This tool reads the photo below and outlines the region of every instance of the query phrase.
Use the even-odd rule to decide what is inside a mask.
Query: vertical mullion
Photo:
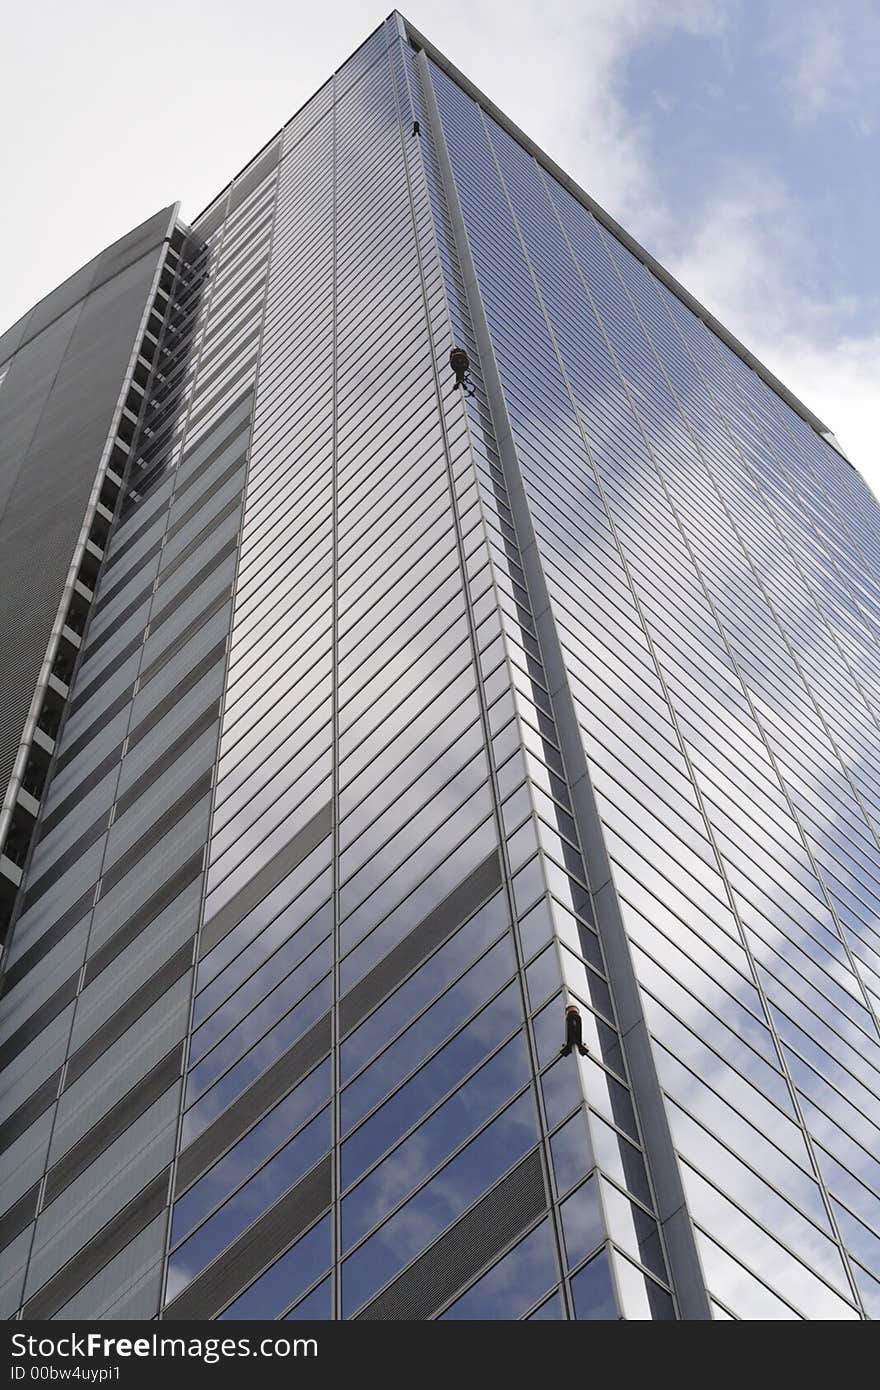
[[[332,1308],[334,1321],[342,1319],[341,1273],[340,1269],[342,1246],[340,1193],[341,1189],[340,1038],[339,1015],[340,985],[340,942],[339,805],[339,598],[337,357],[338,351],[337,224],[337,79],[335,73],[333,79],[331,172],[332,190],[332,277],[331,303],[332,325],[332,408],[331,505],[332,520],[331,555],[331,739],[331,842],[333,953],[333,994],[331,1006],[332,1090],[331,1174]]]

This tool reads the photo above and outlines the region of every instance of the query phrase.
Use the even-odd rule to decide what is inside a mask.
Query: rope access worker
[[[587,1048],[583,1043],[582,1022],[580,1011],[576,1005],[569,1005],[565,1011],[565,1042],[560,1052],[561,1056],[569,1055],[574,1049],[582,1056],[589,1056]]]
[[[470,363],[468,354],[464,348],[454,345],[450,351],[449,362],[455,377],[455,387],[465,391],[470,395],[474,395],[475,387],[469,376]]]

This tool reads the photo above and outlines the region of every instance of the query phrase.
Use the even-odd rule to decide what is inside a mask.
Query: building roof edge
[[[404,16],[400,15],[408,38],[469,95],[590,212],[604,226],[764,381],[778,396],[846,461],[853,466],[831,430],[813,412],[653,256],[521,129]]]

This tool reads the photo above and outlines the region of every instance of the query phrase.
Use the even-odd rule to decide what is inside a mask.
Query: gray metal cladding
[[[29,1225],[36,1215],[40,1183],[35,1183],[17,1200],[11,1206],[7,1206],[0,1220],[0,1250],[8,1245]]]
[[[96,631],[100,631],[100,621],[108,611],[112,611],[112,605],[121,598],[123,604],[127,598],[130,585],[144,577],[154,578],[159,563],[161,551],[161,535],[153,536],[152,543],[140,557],[128,568],[114,575],[107,574],[106,566],[100,594],[96,599],[92,610],[93,620],[96,624]]]
[[[89,647],[87,657],[83,660],[89,660],[103,645],[111,640],[118,627],[123,627],[151,597],[153,584],[149,576],[146,572],[143,577],[141,590],[132,598],[126,593],[124,604],[114,611],[112,605],[108,605],[99,613],[93,608],[89,634]],[[134,624],[132,630],[137,630]],[[146,620],[144,613],[144,625]]]
[[[147,852],[130,866],[122,878],[101,895],[95,913],[96,940],[104,941],[104,936],[134,915],[159,886],[171,879],[198,854],[204,843],[207,823],[207,801],[203,796],[199,803],[171,829],[152,844]]]
[[[68,1037],[73,1014],[73,1006],[69,1006],[42,1030],[39,1036],[13,1058],[6,1067],[0,1079],[0,1120],[10,1119],[45,1085],[51,1089],[52,1081],[66,1054]]]
[[[155,716],[154,712],[161,709],[164,714],[172,705],[175,691],[190,684],[214,663],[218,646],[225,641],[228,634],[230,613],[228,603],[216,607],[211,615],[197,627],[184,646],[177,648],[167,660],[161,661],[148,681],[139,685],[132,707],[132,734],[136,741]],[[168,696],[167,704],[160,703]]]
[[[216,737],[211,744],[209,737],[205,737],[215,726],[219,717],[219,699],[210,703],[171,743],[167,744],[164,753],[138,776],[126,777],[128,767],[124,765],[120,783],[120,792],[116,804],[117,819],[142,799],[154,782],[173,770],[175,779],[189,775],[190,765],[197,764],[207,750],[212,754],[216,743]]]
[[[22,920],[21,931],[17,930],[15,934],[21,946],[30,945],[34,935],[39,935],[63,913],[74,910],[76,906],[98,880],[103,856],[103,841],[98,841],[90,846],[79,857],[76,863],[69,865],[61,878],[50,886],[34,905],[26,906],[27,918]]]
[[[168,912],[180,921],[192,920],[193,928],[198,914],[199,896],[198,888],[192,888],[200,879],[204,854],[200,850],[183,863],[181,867],[167,879],[120,924],[115,914],[96,912],[84,974],[84,987],[105,970],[121,951],[139,938],[146,928],[150,928]]]
[[[77,815],[71,818],[62,812],[54,821],[49,817],[43,822],[44,832],[39,838],[41,865],[49,866],[79,838],[84,826],[91,826],[112,803],[117,780],[115,775],[118,769],[118,757],[110,763],[109,769],[102,769],[99,763],[94,784],[83,786],[77,798]]]
[[[143,771],[158,754],[158,750],[164,746],[166,731],[169,738],[176,735],[182,722],[196,706],[201,705],[207,693],[218,694],[222,688],[223,662],[226,646],[225,634],[220,640],[216,641],[185,670],[185,674],[179,676],[179,669],[175,665],[176,682],[159,696],[155,686],[149,699],[136,699],[132,714],[132,727],[127,739],[127,756],[131,758],[133,750],[137,749],[136,764]]]
[[[95,623],[90,623],[88,647],[83,654],[79,670],[77,699],[82,702],[86,698],[90,682],[109,673],[111,661],[117,659],[121,651],[144,630],[147,620],[147,611],[139,612],[151,596],[152,586],[148,581],[141,592],[126,609],[113,615],[113,620],[102,629]]]
[[[150,620],[150,633],[154,633],[172,619],[180,607],[210,583],[215,586],[230,585],[234,577],[235,567],[236,539],[232,537],[220,545],[210,557],[199,564],[195,561],[178,572],[177,583],[171,586],[163,596],[163,603],[155,609]]]
[[[7,1066],[18,1053],[22,1051],[75,997],[76,992],[77,976],[70,977],[54,991],[46,1001],[28,1010],[28,1018],[17,1028],[11,1031],[0,1046],[0,1068]]]
[[[230,488],[232,495],[228,497],[224,505],[213,512],[208,520],[199,512],[197,522],[195,518],[184,528],[186,534],[180,533],[181,541],[180,546],[172,546],[168,562],[164,565],[159,577],[159,585],[164,584],[195,554],[207,543],[229,518],[238,517],[240,510],[240,498],[236,489]]]
[[[87,913],[53,944],[51,940],[46,945],[45,956],[49,958],[44,969],[39,971],[29,969],[21,976],[6,977],[7,987],[4,992],[3,1035],[7,1037],[34,1011],[56,992],[60,981],[66,981],[70,975],[78,970],[83,953],[88,922]]]
[[[6,1151],[40,1119],[53,1105],[58,1096],[62,1075],[62,1068],[58,1067],[46,1080],[31,1090],[19,1104],[14,1103],[9,1109],[6,1116],[0,1123],[0,1146]]]
[[[211,786],[211,770],[202,770],[214,745],[209,733],[204,738],[194,757],[181,757],[175,770],[176,776],[169,776],[131,808],[126,816],[118,817],[108,838],[106,859],[102,875],[101,898],[113,887],[192,811],[208,796]]]
[[[85,699],[82,705],[75,709],[71,708],[69,722],[65,731],[69,741],[68,750],[78,749],[91,741],[92,731],[97,731],[108,724],[119,711],[128,708],[139,666],[142,642],[139,636],[134,642],[127,642],[116,658],[108,654],[105,670],[92,673],[95,678],[84,691]]]
[[[88,848],[106,834],[110,821],[110,813],[108,809],[89,825],[74,843],[55,859],[44,851],[39,857],[49,861],[43,872],[35,872],[32,878],[32,884],[24,898],[24,907],[29,910],[72,865],[79,863]]]
[[[160,1172],[164,1170],[173,1153],[179,1104],[179,1081],[131,1122],[91,1165],[78,1174],[55,1202],[45,1201],[36,1225],[25,1296],[43,1285]]]
[[[6,787],[62,592],[71,558],[161,253],[170,215],[168,208],[111,247],[28,314],[0,398],[0,641],[5,657],[0,669],[0,785]],[[27,605],[19,600],[25,591],[30,596]]]
[[[114,1042],[110,1044],[98,1062],[66,1086],[60,1098],[49,1163],[54,1163],[156,1066],[177,1046],[185,1035],[188,1012],[189,989],[187,980],[182,976]]]
[[[35,844],[48,837],[62,821],[66,822],[68,813],[102,783],[113,785],[115,773],[122,755],[123,745],[122,740],[105,756],[97,760],[72,792],[66,784],[70,780],[57,775],[53,777],[50,792],[46,798],[46,810],[35,838]],[[67,829],[68,836],[77,833],[75,829]]]
[[[247,199],[271,173],[281,157],[281,140],[277,136],[265,151],[258,156],[248,167],[245,173],[235,180],[231,190],[226,215],[231,218]]]
[[[84,726],[94,722],[99,711],[117,697],[122,690],[127,690],[138,667],[137,659],[143,642],[144,622],[136,618],[130,622],[128,631],[121,627],[99,651],[100,658],[90,667],[81,665],[77,696],[71,701],[68,713],[68,731],[71,738]]]
[[[156,1177],[114,1217],[108,1222],[24,1305],[23,1316],[30,1321],[50,1318],[92,1277],[130,1242],[164,1207],[167,1189],[168,1175],[167,1169]]]
[[[188,436],[182,427],[200,388],[174,396],[177,426],[159,431],[174,452],[132,478],[98,586],[95,621],[85,639],[48,799],[47,830],[37,845],[11,952],[5,1040],[9,1063],[4,1072],[7,1137],[47,1167],[40,1212],[30,1213],[30,1194],[5,1187],[7,1256],[19,1249],[18,1225],[33,1216],[25,1315],[70,1317],[91,1296],[90,1308],[156,1309],[164,1237],[165,1173],[176,1139],[182,1059],[211,791],[252,394],[233,371],[236,395],[228,406],[213,395]],[[19,1072],[35,1044],[41,1048],[40,1066],[31,1065],[31,1095],[20,1096]],[[189,295],[196,344],[211,316]],[[52,1071],[62,1029],[66,1031],[64,1076]],[[91,806],[96,814],[74,834],[69,824]],[[5,1291],[7,1299],[22,1295],[18,1273]],[[76,1009],[71,1020],[64,999],[75,983]],[[63,982],[55,978],[63,960],[73,967]],[[52,1149],[45,1157],[45,1137],[52,1125]]]
[[[181,1075],[184,1045],[180,1043],[169,1051],[159,1062],[114,1105],[107,1110],[99,1122],[95,1124],[52,1165],[47,1174],[44,1199],[47,1204],[51,1203],[119,1137],[166,1092],[174,1087]]]
[[[52,1114],[47,1110],[20,1134],[5,1144],[0,1152],[0,1210],[5,1212],[26,1190],[31,1184],[35,1168],[44,1166],[51,1134]]]
[[[59,942],[85,918],[90,914],[96,892],[93,887],[84,892],[67,910],[56,916],[49,926],[37,912],[32,913],[30,922],[26,924],[32,931],[26,932],[19,918],[18,928],[9,949],[3,991],[3,995]]]
[[[31,1229],[26,1227],[3,1251],[3,1273],[0,1285],[0,1315],[5,1319],[12,1319],[20,1305],[31,1239]]]
[[[172,484],[169,478],[166,490],[162,496],[150,498],[150,507],[143,513],[138,509],[131,518],[120,518],[118,531],[104,566],[99,604],[105,593],[104,602],[110,602],[117,592],[117,585],[130,582],[133,576],[140,577],[140,566],[148,556],[152,556],[154,545],[162,540],[167,520],[167,510]],[[119,564],[126,561],[123,571],[119,573]],[[105,590],[104,586],[112,576],[112,582]]]
[[[191,891],[179,895],[167,910],[152,919],[149,934],[142,933],[132,938],[126,948],[109,957],[106,951],[91,954],[87,963],[86,980],[79,998],[76,1023],[71,1038],[71,1046],[76,1047],[99,1028],[113,1014],[120,998],[132,999],[139,989],[163,969],[170,958],[194,936],[198,913],[197,895]],[[104,968],[89,973],[89,967],[98,965]],[[117,945],[117,933],[108,942]]]
[[[187,612],[181,613],[176,622],[164,625],[154,641],[148,641],[145,645],[145,662],[140,671],[140,690],[163,670],[179,651],[191,644],[196,635],[201,633],[218,613],[226,615],[227,607],[232,596],[230,585],[224,584],[220,592],[206,602],[202,593],[196,596],[203,605],[190,619]],[[182,627],[175,636],[174,627]]]
[[[185,976],[192,964],[192,942],[184,942],[159,969],[152,972],[142,983],[132,984],[145,973],[143,968],[132,971],[129,977],[127,997],[94,1032],[90,1033],[68,1058],[65,1081],[67,1086],[74,1084],[116,1042]],[[118,996],[113,995],[111,1000],[114,1004]]]
[[[59,917],[29,945],[24,949],[10,962],[3,983],[3,996],[15,989],[37,964],[58,947],[64,950],[64,941],[68,934],[73,933],[85,941],[85,934],[88,929],[89,918],[95,898],[95,887],[80,897],[73,907]],[[27,988],[33,988],[31,983]]]
[[[58,780],[60,790],[72,785],[77,785],[107,758],[111,756],[112,751],[121,744],[127,725],[127,704],[123,701],[116,701],[109,709],[104,711],[104,716],[91,723],[77,739],[66,742],[55,763],[53,781]],[[59,778],[71,764],[76,764],[75,770],[65,777]]]
[[[167,1219],[163,1211],[141,1230],[58,1310],[52,1315],[56,1320],[110,1319],[148,1320],[153,1317],[159,1300],[162,1279],[165,1235]]]

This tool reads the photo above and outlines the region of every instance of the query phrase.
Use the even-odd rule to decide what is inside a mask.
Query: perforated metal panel
[[[104,1024],[81,1045],[68,1061],[65,1086],[70,1086],[138,1019],[172,987],[191,966],[193,950],[192,942],[186,942],[176,953],[119,1007]]]
[[[169,1176],[166,1169],[161,1173],[96,1234],[83,1248],[64,1265],[24,1307],[24,1318],[37,1320],[51,1318],[75,1292],[127,1245],[164,1207]]]
[[[331,1162],[329,1154],[237,1240],[175,1299],[166,1308],[162,1316],[166,1320],[208,1319],[212,1317],[292,1244],[297,1237],[329,1206],[331,1194]]]
[[[181,1153],[176,1171],[175,1190],[179,1194],[213,1163],[215,1159],[251,1128],[253,1124],[296,1085],[319,1060],[329,1052],[331,1039],[330,1020],[328,1014],[314,1024],[291,1048],[259,1077],[240,1097]]]
[[[180,1042],[114,1105],[109,1108],[100,1121],[96,1124],[59,1159],[54,1163],[47,1174],[44,1201],[48,1206],[82,1172],[93,1162],[109,1143],[122,1133],[166,1091],[180,1078],[184,1047]]]
[[[365,1320],[427,1320],[546,1209],[547,1202],[540,1154],[536,1151],[526,1158],[397,1279],[357,1315]]]
[[[323,807],[277,852],[207,924],[202,933],[199,952],[202,957],[231,931],[238,922],[315,848],[330,832],[330,805]]]
[[[448,895],[435,910],[424,919],[360,981],[340,1000],[340,1030],[343,1035],[352,1030],[362,1018],[412,970],[449,936],[489,897],[501,887],[501,868],[498,853],[494,852]]]

